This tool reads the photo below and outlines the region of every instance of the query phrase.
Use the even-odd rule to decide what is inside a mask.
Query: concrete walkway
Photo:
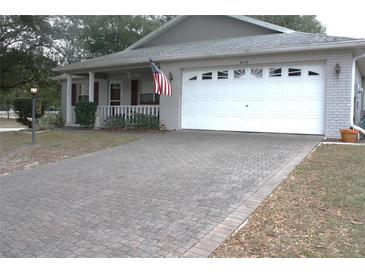
[[[4,257],[201,257],[207,256],[226,237],[245,220],[250,212],[278,185],[285,175],[308,154],[321,138],[311,136],[185,131],[162,134],[139,134],[139,141],[113,148],[0,177],[0,255]]]

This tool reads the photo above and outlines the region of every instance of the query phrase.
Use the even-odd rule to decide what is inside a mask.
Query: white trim
[[[351,103],[350,122],[350,126],[355,129],[358,130],[361,134],[365,135],[365,129],[362,128],[354,124],[354,111],[355,113],[354,104],[355,90],[356,72],[356,64],[357,60],[362,59],[360,58],[365,58],[365,53],[361,53],[363,54],[358,55],[353,58],[352,67],[352,77],[351,82],[352,86],[351,91],[351,99],[350,103]]]
[[[72,75],[69,73],[67,73],[66,76],[67,81],[66,84],[66,125],[71,125],[72,123]]]
[[[88,97],[89,102],[94,102],[94,89],[95,77],[95,73],[93,72],[89,72],[89,89],[88,93],[89,95],[89,99]]]

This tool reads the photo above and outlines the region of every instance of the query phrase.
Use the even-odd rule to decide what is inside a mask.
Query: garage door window
[[[321,75],[317,72],[313,71],[308,71],[308,76],[318,76]]]
[[[272,77],[281,77],[282,75],[282,69],[280,68],[270,68],[269,71],[269,76]]]
[[[301,69],[297,68],[289,68],[288,73],[288,75],[289,77],[294,76],[301,76]]]
[[[223,70],[225,71],[218,71],[218,79],[228,79],[228,70]]]
[[[194,80],[197,80],[197,76],[194,76],[188,79],[191,81]]]
[[[211,80],[212,78],[212,72],[209,72],[202,74],[202,80]]]
[[[261,68],[257,68],[259,69],[251,69],[251,75],[255,78],[263,78],[263,69]]]
[[[245,75],[245,69],[236,69],[238,70],[234,70],[234,79],[244,79]]]

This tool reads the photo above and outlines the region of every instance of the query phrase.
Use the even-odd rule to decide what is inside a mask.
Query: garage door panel
[[[247,87],[246,97],[248,101],[263,100],[265,99],[265,93],[266,87],[265,85],[261,83],[257,83],[257,84],[252,83],[249,87]]]
[[[265,114],[265,101],[263,100],[261,101],[247,101],[243,107],[247,108],[246,109],[246,113],[249,115],[252,115]]]
[[[193,115],[185,114],[182,121],[182,126],[185,128],[194,129],[198,129],[200,128],[199,117],[198,115]]]
[[[319,118],[314,118],[312,119],[308,118],[302,120],[302,129],[305,129],[308,134],[318,134],[318,132],[324,125],[323,120]]]
[[[302,108],[306,111],[302,113],[304,114],[302,115],[309,116],[321,117],[323,114],[321,110],[322,102],[320,101],[306,101],[302,102]]]
[[[200,78],[191,82],[188,77],[184,76],[182,100],[182,124],[183,128],[249,131],[291,133],[323,134],[324,128],[324,95],[325,87],[324,66],[320,65],[295,65],[296,68],[301,68],[302,76],[290,77],[286,74],[288,66],[282,66],[283,70],[282,77],[269,77],[269,67],[263,67],[263,73],[259,79],[253,76],[240,80],[233,78],[233,69],[223,68],[229,72],[229,79],[216,79],[217,72],[223,69],[208,69],[212,72],[213,78],[205,81]],[[308,76],[308,68],[314,71],[320,71],[320,76]],[[200,70],[193,73],[199,75],[208,70]],[[250,68],[246,68],[247,73],[252,70]]]
[[[265,119],[262,117],[253,117],[255,118],[251,118],[247,120],[246,119],[245,128],[247,128],[247,131],[256,131],[261,132],[259,131],[264,131],[265,126]]]
[[[286,102],[279,101],[270,100],[272,101],[265,101],[266,109],[266,114],[269,115],[280,113],[282,113],[285,108],[285,106]]]
[[[199,110],[199,105],[196,101],[190,100],[186,100],[184,103],[183,111],[184,115],[191,113],[197,113]]]

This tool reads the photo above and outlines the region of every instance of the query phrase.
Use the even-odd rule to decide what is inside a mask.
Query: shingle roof
[[[335,45],[339,47],[349,47],[359,43],[365,47],[365,40],[345,37],[338,37],[321,34],[313,34],[297,32],[289,33],[272,34],[249,36],[199,41],[151,47],[127,50],[120,52],[95,58],[89,59],[79,62],[55,68],[55,71],[70,71],[86,69],[95,69],[105,67],[122,66],[122,65],[146,63],[150,58],[157,61],[179,60],[193,58],[202,58],[235,55],[239,55],[282,51],[313,49],[330,47]]]

